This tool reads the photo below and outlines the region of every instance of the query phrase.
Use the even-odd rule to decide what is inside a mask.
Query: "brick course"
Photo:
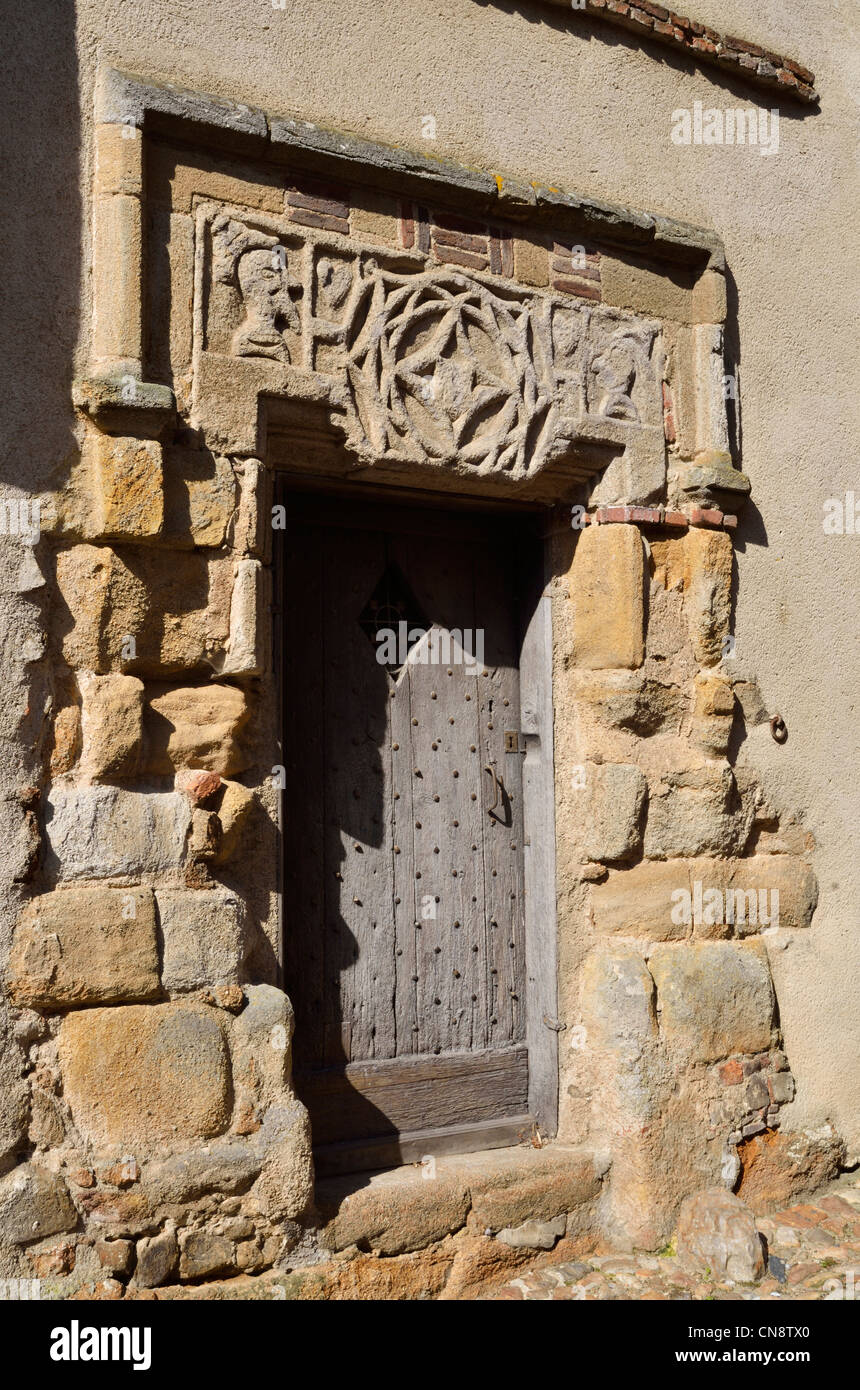
[[[665,44],[684,52],[697,63],[737,64],[751,84],[779,91],[805,103],[817,103],[818,95],[814,88],[814,74],[800,63],[743,39],[721,32],[646,0],[585,0],[584,8],[576,11],[581,16],[588,15],[625,28],[630,33]],[[567,8],[567,0],[547,0],[555,8]]]

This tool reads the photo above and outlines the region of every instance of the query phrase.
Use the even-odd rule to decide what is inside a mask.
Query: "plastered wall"
[[[763,722],[737,755],[754,763],[775,802],[803,809],[815,840],[820,899],[812,929],[771,954],[782,1027],[799,1089],[783,1126],[834,1123],[857,1156],[860,1134],[857,1088],[860,1018],[853,984],[860,970],[857,860],[852,852],[857,804],[857,535],[824,533],[824,502],[857,488],[851,425],[856,423],[856,337],[850,308],[856,261],[851,164],[854,76],[848,67],[850,6],[817,0],[801,9],[724,3],[717,19],[722,27],[795,57],[815,71],[821,110],[782,109],[778,152],[672,144],[672,111],[698,102],[723,109],[765,100],[758,91],[721,85],[712,71],[699,71],[587,19],[539,7],[438,0],[432,4],[331,0],[275,8],[268,0],[193,5],[161,0],[134,7],[109,1],[15,16],[8,37],[17,59],[7,89],[19,92],[18,133],[27,157],[13,190],[10,249],[16,390],[5,393],[10,417],[1,481],[6,494],[53,485],[75,445],[70,397],[73,356],[84,363],[88,344],[92,91],[99,63],[260,105],[308,120],[526,179],[534,178],[713,228],[725,241],[736,330],[728,338],[740,385],[740,465],[752,481],[753,501],[742,516],[737,549],[736,670],[756,674],[767,708],[784,716],[790,738],[779,747]],[[3,626],[33,636],[7,645],[3,690],[5,879],[21,877],[28,850],[28,810],[20,794],[32,772],[25,749],[39,737],[41,588],[26,588],[17,554],[4,556]],[[717,22],[707,3],[686,6],[695,18]]]

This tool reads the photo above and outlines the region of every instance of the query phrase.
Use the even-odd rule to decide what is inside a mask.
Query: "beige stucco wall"
[[[4,483],[43,485],[71,448],[65,344],[85,362],[89,312],[88,246],[92,89],[100,62],[481,167],[546,182],[711,227],[723,238],[737,292],[743,448],[739,464],[752,479],[754,499],[739,532],[736,666],[757,674],[766,702],[789,726],[789,743],[779,748],[765,724],[753,731],[740,756],[754,761],[776,803],[803,809],[816,841],[821,897],[812,930],[772,955],[782,1024],[799,1091],[785,1124],[833,1122],[860,1157],[860,1017],[856,981],[860,975],[860,868],[853,852],[858,760],[857,535],[827,536],[822,530],[823,500],[860,487],[848,432],[856,417],[856,335],[850,309],[857,254],[851,158],[856,77],[849,68],[850,3],[814,0],[801,8],[698,0],[684,12],[797,58],[816,72],[821,112],[784,106],[778,153],[767,158],[748,148],[675,147],[669,137],[672,110],[693,105],[739,106],[764,95],[720,85],[715,71],[698,70],[587,19],[542,7],[483,5],[471,0],[288,0],[283,10],[266,0],[213,0],[204,5],[158,0],[135,6],[112,0],[83,0],[76,14],[60,5],[52,25],[34,26],[26,13],[17,21],[19,62],[27,76],[29,108],[48,121],[58,92],[56,146],[26,135],[32,157],[21,179],[17,241],[19,262],[30,271],[31,301],[20,309],[31,379],[13,419]],[[79,170],[72,80],[77,57],[82,132]],[[44,191],[56,186],[54,244],[44,222]],[[34,402],[41,402],[42,433],[35,444],[26,423]],[[79,256],[83,271],[79,317],[69,276]],[[74,185],[79,173],[81,246],[77,245]],[[422,120],[435,117],[436,141],[422,139]]]

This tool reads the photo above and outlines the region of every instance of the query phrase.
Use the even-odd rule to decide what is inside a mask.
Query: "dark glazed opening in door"
[[[523,777],[526,742],[520,730],[520,648],[523,623],[540,574],[541,550],[531,515],[487,514],[291,493],[287,502],[283,599],[284,747],[284,982],[296,1012],[294,1062],[296,1089],[310,1111],[318,1172],[354,1170],[413,1160],[423,1155],[515,1143],[530,1131]]]

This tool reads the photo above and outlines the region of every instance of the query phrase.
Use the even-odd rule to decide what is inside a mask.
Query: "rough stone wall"
[[[799,1126],[833,1120],[856,1153],[860,1122],[852,1078],[860,1063],[860,1020],[844,981],[860,971],[857,873],[846,850],[846,830],[856,818],[857,737],[852,714],[857,598],[856,536],[823,534],[822,503],[854,489],[856,335],[845,309],[857,260],[844,152],[854,136],[853,11],[825,0],[794,10],[775,0],[751,12],[744,0],[724,0],[716,15],[709,0],[682,7],[692,20],[793,58],[814,72],[821,106],[812,116],[781,104],[780,153],[763,159],[755,149],[678,147],[668,137],[675,108],[769,105],[770,99],[719,72],[664,59],[667,51],[567,9],[557,22],[548,6],[530,15],[469,0],[447,0],[433,9],[359,0],[241,9],[219,0],[191,13],[160,0],[142,10],[92,0],[78,8],[76,30],[51,22],[49,46],[34,26],[14,32],[21,53],[33,53],[29,98],[54,127],[54,142],[34,149],[18,204],[24,213],[39,182],[67,193],[79,183],[83,215],[68,200],[62,206],[71,237],[58,242],[51,226],[39,224],[41,280],[19,310],[35,408],[44,420],[44,443],[27,445],[32,416],[25,408],[11,436],[17,486],[24,459],[35,488],[68,451],[69,406],[54,384],[77,331],[81,363],[85,360],[90,277],[81,271],[81,315],[76,316],[76,266],[87,267],[92,177],[92,92],[99,60],[364,136],[526,179],[553,178],[558,186],[711,227],[722,237],[731,271],[729,356],[737,367],[741,399],[740,466],[753,478],[755,506],[746,513],[739,545],[736,668],[758,678],[768,712],[782,712],[790,731],[786,746],[775,745],[766,724],[754,727],[740,756],[750,751],[785,806],[805,806],[817,846],[821,892],[814,933],[792,945],[776,963],[781,1012],[799,1085],[793,1113]],[[33,211],[27,213],[18,242],[24,284],[34,246]],[[56,115],[56,92],[74,93],[76,61],[80,60],[79,103]],[[424,138],[426,114],[435,120],[435,141]],[[75,150],[82,127],[80,170]]]
[[[561,1016],[569,1025],[561,1037],[561,1136],[584,1135],[613,1158],[604,1216],[613,1240],[653,1249],[671,1233],[681,1195],[712,1184],[736,1185],[749,1140],[767,1133],[778,1148],[783,1105],[794,1100],[795,1084],[785,1053],[769,959],[810,927],[818,896],[810,834],[790,811],[774,805],[756,774],[735,757],[746,722],[766,719],[757,689],[734,679],[724,660],[731,616],[732,542],[727,533],[698,527],[668,539],[665,529],[623,523],[587,526],[575,543],[559,533],[555,608]],[[820,1134],[792,1137],[793,1147],[808,1155],[823,1142],[834,1173],[845,1152],[840,1136],[827,1125]],[[811,1163],[797,1163],[808,1179]]]
[[[251,19],[217,4],[190,18],[165,3],[139,15],[109,4],[83,7],[78,30],[53,34],[65,94],[80,57],[80,112],[67,113],[76,135],[33,162],[58,187],[75,186],[77,128],[84,130],[80,219],[67,207],[68,241],[40,259],[47,269],[19,316],[46,345],[11,425],[6,495],[40,496],[74,476],[56,515],[56,587],[44,551],[4,545],[4,902],[3,954],[18,1015],[5,1015],[3,1146],[7,1168],[0,1204],[14,1244],[3,1270],[21,1273],[20,1245],[61,1276],[72,1259],[61,1240],[80,1220],[110,1224],[109,1250],[83,1246],[75,1278],[153,1267],[152,1283],[268,1264],[309,1195],[307,1136],[289,1086],[289,1006],[272,981],[276,938],[268,871],[233,876],[251,844],[271,863],[273,796],[263,779],[277,758],[256,740],[274,722],[254,606],[265,599],[257,540],[241,517],[257,476],[253,461],[172,449],[72,413],[67,366],[76,337],[80,380],[96,356],[136,363],[145,345],[102,341],[91,327],[90,234],[99,236],[100,192],[120,221],[139,194],[132,173],[97,149],[90,125],[96,59],[416,147],[424,108],[435,112],[438,151],[526,177],[557,168],[560,183],[715,226],[726,240],[744,352],[744,459],[771,534],[796,526],[796,496],[805,496],[807,549],[773,579],[774,548],[757,551],[754,525],[740,554],[739,667],[714,669],[730,616],[726,533],[692,528],[679,537],[630,521],[587,528],[577,543],[566,609],[557,605],[558,706],[574,716],[558,728],[564,1013],[581,1047],[563,1038],[563,1137],[589,1135],[616,1155],[607,1222],[652,1243],[665,1227],[652,1187],[697,1153],[696,1185],[724,1169],[730,1136],[768,1122],[792,1096],[782,1045],[800,1084],[794,1123],[832,1119],[851,1139],[857,1120],[848,1080],[858,1015],[839,983],[856,948],[842,832],[853,790],[843,729],[847,685],[837,654],[851,643],[847,537],[820,537],[820,476],[836,495],[852,482],[836,468],[837,425],[809,434],[810,402],[823,388],[820,363],[844,337],[838,275],[784,277],[800,255],[828,265],[818,187],[840,141],[838,44],[810,57],[824,94],[815,168],[801,157],[802,121],[782,129],[789,179],[756,156],[754,170],[672,149],[666,133],[673,106],[720,99],[702,75],[658,70],[646,54],[605,48],[593,40],[450,0],[447,28],[416,13],[392,26],[384,7],[328,14],[345,47],[333,49],[331,97],[310,78],[320,7]],[[781,911],[803,930],[815,905],[808,834],[825,869],[815,927],[771,959],[779,1013],[759,937],[701,922],[679,935],[664,902],[678,887],[779,886]],[[654,307],[652,280],[619,261],[614,299],[608,259],[600,270],[606,301],[673,321],[680,336],[717,319]],[[764,43],[807,57],[805,19],[760,15]],[[608,571],[626,597],[621,630],[606,632],[587,606]],[[626,120],[593,97],[619,79],[630,110],[665,109],[664,127]],[[167,1153],[142,1184],[136,1157],[141,1112]],[[685,350],[670,356],[668,419],[683,432],[684,362]],[[22,189],[19,245],[22,284],[29,279],[34,194]],[[736,748],[740,702],[766,792]],[[366,82],[366,52],[393,64],[399,80]],[[831,667],[827,699],[804,692],[804,672]],[[99,1075],[107,1046],[118,1059],[96,1094],[75,1059]],[[791,739],[779,748],[762,716],[781,708]],[[360,82],[344,54],[358,32],[364,56]],[[438,71],[429,88],[414,79],[431,51]],[[602,1080],[592,1097],[581,1085],[586,1057]],[[491,120],[475,94],[493,89],[499,103]],[[79,262],[85,269],[78,318],[73,287]],[[771,325],[774,303],[796,359]],[[36,82],[34,107],[46,115],[46,89]],[[625,805],[624,827],[601,807]],[[152,606],[153,587],[176,598]],[[692,1030],[688,1000],[701,1001]],[[182,1083],[192,1057],[195,1087]]]

